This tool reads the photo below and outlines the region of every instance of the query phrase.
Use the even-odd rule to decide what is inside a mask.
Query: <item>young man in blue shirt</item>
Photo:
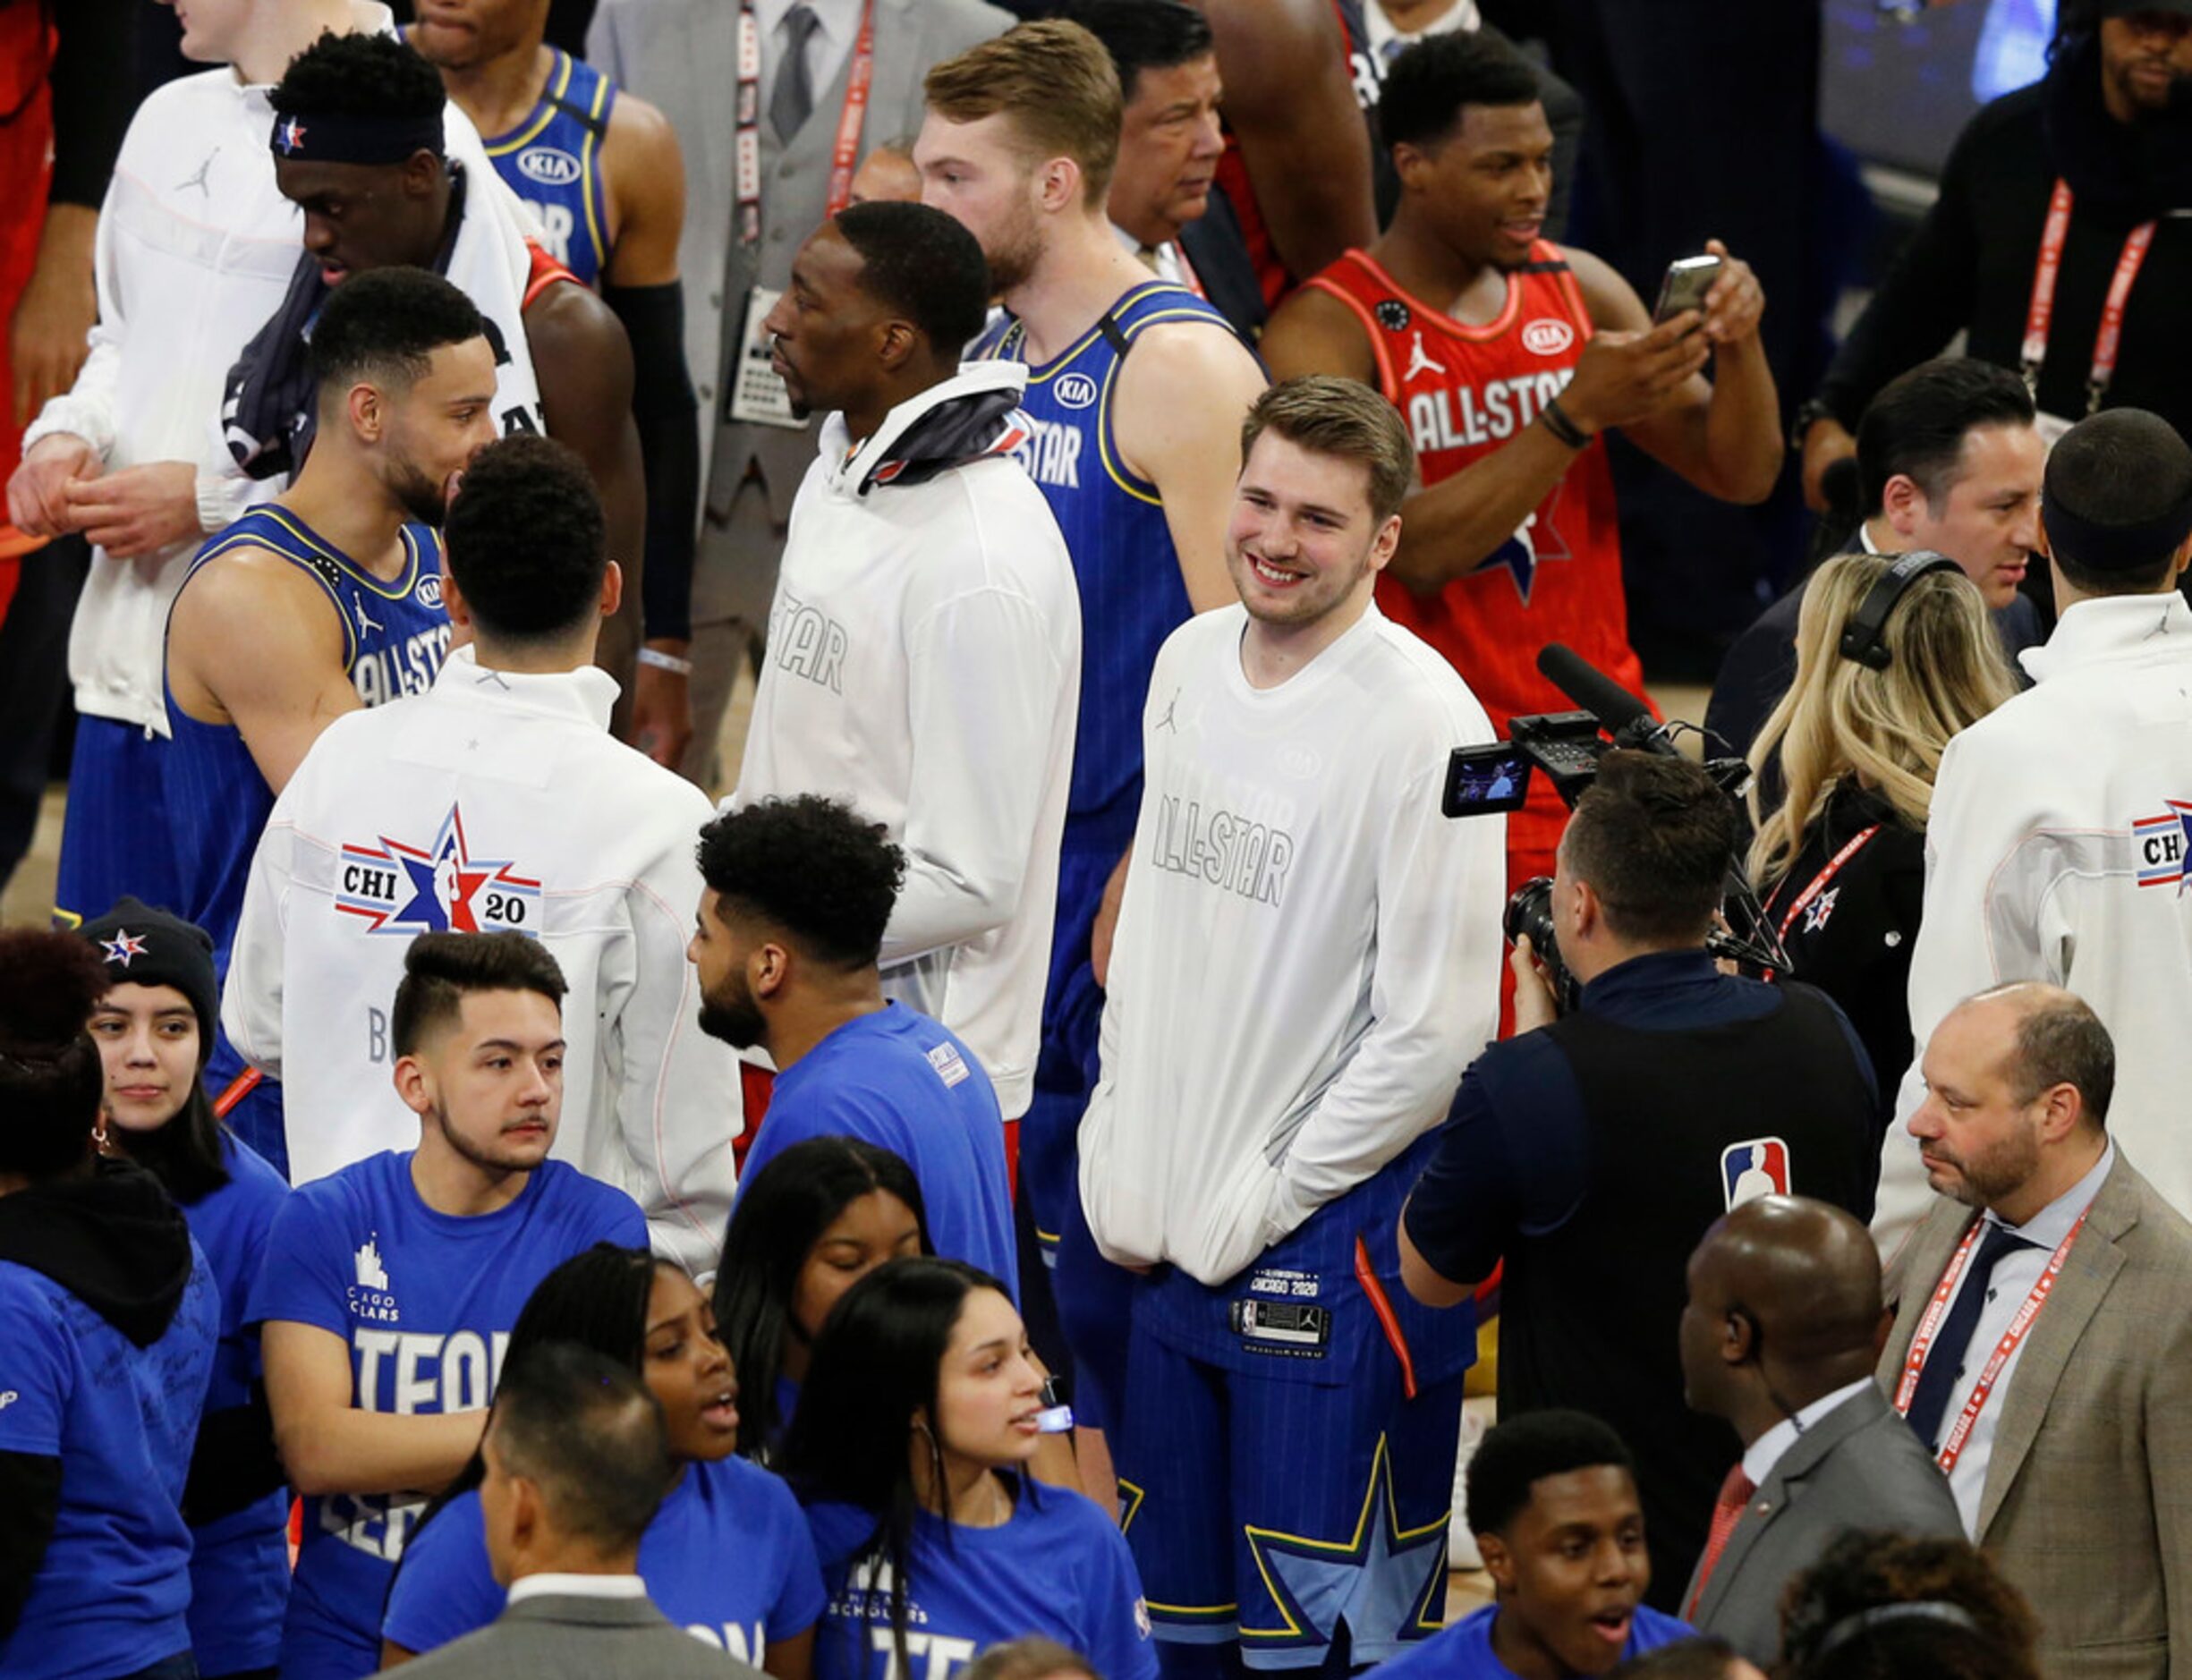
[[[1381,1667],[1397,1680],[1568,1680],[1568,1676],[1605,1674],[1630,1658],[1691,1635],[1692,1628],[1641,1603],[1652,1574],[1642,1510],[1628,1451],[1610,1427],[1586,1413],[1557,1410],[1527,1413],[1488,1432],[1468,1467],[1466,1515],[1496,1591],[1493,1602]]]
[[[1002,1116],[992,1085],[975,1053],[944,1026],[883,997],[877,960],[905,869],[904,852],[842,802],[805,795],[760,802],[714,819],[701,832],[698,861],[706,885],[688,953],[701,980],[702,1030],[741,1048],[765,1048],[778,1071],[768,1110],[743,1167],[748,1178],[788,1146],[817,1136],[849,1135],[889,1150],[908,1162],[920,1184],[935,1252],[977,1266],[1018,1291]]]
[[[384,1152],[297,1190],[276,1219],[248,1316],[261,1324],[267,1387],[278,1448],[307,1509],[283,1647],[282,1673],[337,1680],[378,1669],[380,1615],[391,1573],[428,1494],[452,1480],[475,1450],[507,1336],[533,1286],[561,1261],[602,1240],[636,1248],[647,1243],[645,1219],[629,1196],[549,1158],[559,1120],[565,1044],[559,1008],[565,983],[552,956],[536,941],[515,933],[422,934],[410,948],[390,1018],[395,1090],[422,1121],[418,1150]]]

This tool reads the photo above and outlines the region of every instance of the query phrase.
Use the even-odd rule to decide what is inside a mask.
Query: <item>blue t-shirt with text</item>
[[[742,1172],[748,1183],[765,1163],[794,1144],[825,1135],[848,1135],[890,1150],[907,1161],[922,1191],[931,1243],[937,1255],[970,1263],[1002,1280],[1017,1301],[1016,1253],[1001,1113],[990,1079],[971,1050],[941,1024],[896,1002],[840,1026],[776,1079],[766,1115]]]
[[[1487,1605],[1407,1651],[1379,1666],[1380,1676],[1398,1676],[1400,1680],[1518,1680],[1514,1672],[1495,1656],[1491,1638],[1499,1607]],[[1625,1660],[1694,1635],[1696,1631],[1685,1623],[1640,1604],[1636,1607],[1620,1658]]]
[[[644,1217],[628,1195],[553,1160],[533,1172],[515,1201],[491,1214],[459,1218],[429,1209],[412,1183],[410,1152],[387,1151],[294,1190],[276,1218],[248,1317],[310,1325],[342,1337],[352,1352],[354,1404],[367,1412],[424,1415],[483,1409],[489,1403],[515,1319],[540,1280],[565,1260],[602,1241],[641,1249],[648,1245]],[[379,1624],[390,1574],[425,1500],[404,1496],[333,1494],[305,1498],[302,1540],[283,1642],[284,1675],[332,1680],[378,1671]]]
[[[701,1642],[758,1667],[769,1645],[796,1637],[816,1625],[824,1608],[824,1593],[811,1536],[797,1501],[779,1478],[735,1456],[717,1463],[689,1463],[641,1538],[637,1567],[652,1603]],[[434,1650],[490,1623],[501,1613],[507,1595],[491,1575],[479,1495],[475,1489],[455,1498],[414,1538],[391,1591],[382,1630],[386,1641],[415,1653]]]
[[[192,1270],[175,1312],[160,1338],[141,1349],[62,1284],[24,1266],[0,1260],[0,1452],[61,1460],[62,1481],[54,1529],[15,1626],[0,1642],[0,1676],[6,1680],[95,1680],[133,1673],[187,1650],[190,1536],[179,1506],[218,1336],[219,1307],[210,1266],[193,1243]]]
[[[1137,1574],[1117,1523],[1091,1501],[1070,1489],[1024,1485],[1009,1522],[991,1529],[949,1523],[926,1511],[917,1515],[910,1548],[906,1642],[909,1668],[924,1680],[946,1680],[992,1644],[1042,1634],[1088,1658],[1104,1680],[1155,1680],[1159,1665]],[[830,1600],[814,1650],[815,1680],[888,1680],[895,1667],[890,1568],[879,1558],[860,1557],[877,1525],[873,1513],[844,1504],[817,1502],[807,1510]]]
[[[277,1488],[250,1506],[193,1528],[189,1620],[191,1646],[202,1675],[238,1674],[272,1667],[277,1661],[290,1582],[286,1492]],[[209,1414],[246,1405],[260,1372],[258,1336],[248,1325],[249,1297],[260,1271],[268,1235],[290,1189],[284,1179],[245,1143],[225,1133],[221,1156],[230,1181],[183,1209],[190,1231],[207,1256],[219,1295],[219,1340],[204,1410]]]

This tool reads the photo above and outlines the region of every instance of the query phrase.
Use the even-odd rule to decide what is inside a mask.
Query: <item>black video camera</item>
[[[1452,751],[1442,795],[1442,813],[1449,819],[1516,811],[1526,802],[1532,773],[1541,771],[1570,810],[1594,779],[1604,751],[1619,747],[1679,756],[1671,735],[1693,725],[1659,723],[1645,704],[1560,644],[1553,642],[1539,652],[1538,667],[1562,692],[1589,710],[1513,717],[1508,723],[1508,741]],[[1723,898],[1723,925],[1707,937],[1707,948],[1717,957],[1730,958],[1752,972],[1788,970],[1788,958],[1749,884],[1740,855],[1730,855]],[[1581,988],[1559,955],[1551,912],[1551,879],[1537,876],[1516,890],[1503,913],[1503,929],[1509,942],[1526,935],[1564,1014],[1575,1007]],[[1705,769],[1727,796],[1738,800],[1747,789],[1751,771],[1742,759],[1706,759]]]

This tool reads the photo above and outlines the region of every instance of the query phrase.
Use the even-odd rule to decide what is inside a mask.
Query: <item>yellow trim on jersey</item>
[[[1161,506],[1161,499],[1153,483],[1137,478],[1126,469],[1123,461],[1115,462],[1109,409],[1112,386],[1124,359],[1123,355],[1114,365],[1099,397],[1098,437],[1100,462],[1115,485],[1127,494],[1150,505]],[[1200,309],[1174,309],[1151,312],[1123,331],[1130,344],[1149,327],[1179,320],[1193,320],[1219,326],[1224,325]]]
[[[263,513],[289,532],[298,542],[330,562],[381,598],[393,601],[401,599],[415,590],[420,575],[421,552],[407,523],[399,532],[407,554],[407,566],[399,583],[387,587],[344,556],[328,547],[276,503],[268,503],[253,511]],[[222,550],[211,550],[207,557]],[[238,540],[250,541],[248,535]]]
[[[598,282],[605,283],[609,259],[609,245],[596,213],[595,172],[597,153],[601,140],[590,124],[586,130],[581,154],[581,195],[585,209],[588,228],[599,265]],[[590,115],[599,123],[611,85],[607,75],[598,76]],[[600,195],[606,203],[606,191]]]
[[[557,104],[567,89],[573,73],[574,61],[570,55],[556,47],[559,61],[558,72],[551,75],[552,86],[546,86],[534,111],[531,125],[510,139],[483,145],[488,157],[497,157],[521,148],[538,136],[554,119],[557,112]]]
[[[1246,1524],[1242,1525],[1270,1599],[1287,1625],[1283,1629],[1252,1628],[1245,1625],[1239,1629],[1241,1638],[1299,1638],[1307,1632],[1294,1622],[1285,1599],[1273,1579],[1258,1540],[1272,1540],[1311,1551],[1350,1553],[1362,1549],[1380,1481],[1384,1481],[1389,1517],[1396,1541],[1403,1543],[1430,1535],[1451,1521],[1451,1507],[1433,1522],[1415,1530],[1401,1530],[1392,1483],[1387,1437],[1381,1432],[1373,1456],[1373,1464],[1354,1536],[1347,1542],[1320,1540]],[[1420,1609],[1415,1625],[1425,1632],[1435,1632],[1444,1624],[1427,1621]],[[1434,1571],[1433,1579],[1442,1579],[1444,1571]]]

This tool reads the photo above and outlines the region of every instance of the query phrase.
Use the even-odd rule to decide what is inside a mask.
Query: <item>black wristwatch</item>
[[[1803,403],[1796,412],[1792,420],[1788,438],[1788,447],[1791,453],[1801,453],[1808,433],[1814,424],[1820,420],[1835,418],[1833,409],[1822,399],[1815,397]]]

